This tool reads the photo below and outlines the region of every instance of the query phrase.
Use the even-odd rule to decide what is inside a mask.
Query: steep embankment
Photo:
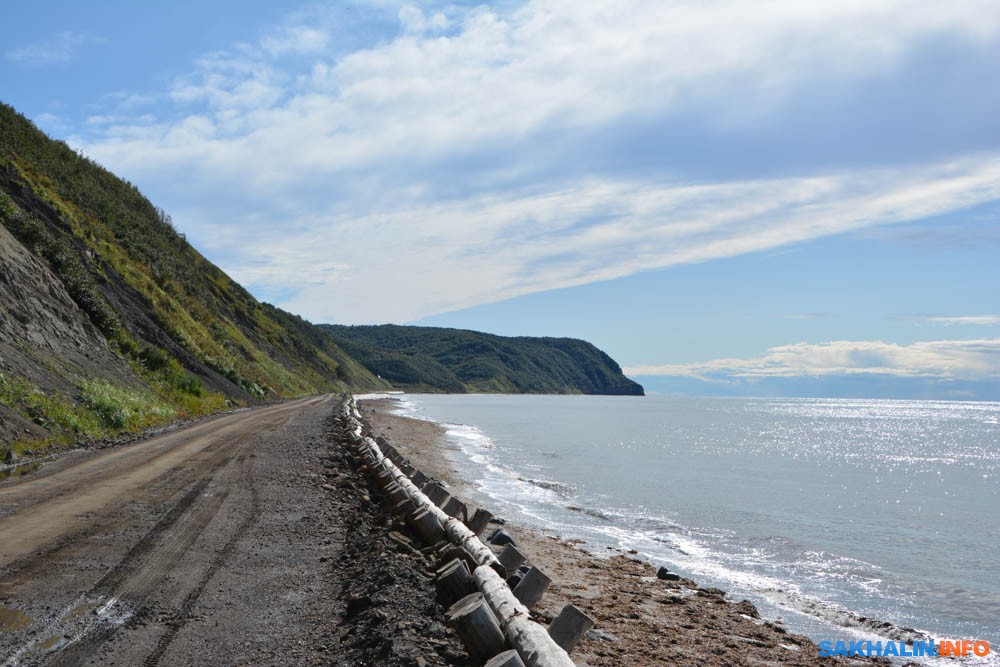
[[[418,391],[523,393],[570,393],[624,395],[643,395],[643,387],[624,376],[619,366],[611,357],[586,341],[564,338],[506,337],[465,330],[391,325],[369,326],[319,325],[333,337],[339,345],[372,372],[401,388]]]
[[[50,139],[10,107],[0,104],[0,459],[8,456],[5,445],[38,447],[38,440],[56,444],[138,429],[179,416],[203,414],[234,404],[353,388],[377,388],[384,385],[310,323],[257,300],[197,252],[173,227],[169,218],[131,185],[59,142]]]

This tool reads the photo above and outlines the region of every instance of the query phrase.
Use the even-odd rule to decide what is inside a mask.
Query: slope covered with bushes
[[[401,388],[418,391],[517,393],[571,393],[625,395],[643,395],[643,387],[624,376],[619,366],[611,357],[586,341],[568,338],[506,337],[465,330],[391,325],[371,326],[319,325],[335,338],[338,344],[373,372]]]
[[[43,133],[9,106],[0,104],[0,248],[5,260],[0,275],[0,445],[22,442],[63,442],[141,427],[178,416],[203,414],[231,405],[337,390],[377,388],[384,385],[310,323],[256,299],[195,250],[173,226],[168,215],[145,198],[138,189]]]

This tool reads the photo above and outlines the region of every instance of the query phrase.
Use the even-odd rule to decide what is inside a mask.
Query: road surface
[[[334,397],[315,397],[224,415],[132,444],[101,451],[68,456],[29,475],[0,483],[0,664],[168,664],[290,662],[320,661],[314,641],[325,632],[323,601],[337,595],[322,563],[339,542],[334,508],[322,489],[323,456],[329,445],[323,438],[323,423],[332,410]]]

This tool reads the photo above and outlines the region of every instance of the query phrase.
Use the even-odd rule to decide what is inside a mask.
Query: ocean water
[[[989,640],[993,650],[986,660],[963,659],[963,663],[1000,665],[1000,403],[863,400],[464,395],[404,395],[398,412],[443,423],[458,448],[455,464],[476,487],[475,493],[510,519],[586,541],[591,550],[633,549],[657,564],[756,603],[764,614],[818,640],[887,639],[906,628],[928,633],[932,638]]]

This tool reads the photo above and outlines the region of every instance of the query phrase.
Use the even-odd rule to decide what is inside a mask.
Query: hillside
[[[596,347],[582,340],[563,338],[505,337],[465,330],[391,325],[369,326],[325,325],[320,326],[334,338],[338,345],[372,372],[391,382],[397,387],[413,391],[449,392],[564,393],[625,395],[643,395],[642,386],[625,377],[614,360]]]
[[[257,300],[196,251],[173,227],[169,218],[131,185],[59,142],[50,139],[11,107],[0,104],[0,458],[15,458],[17,452],[133,431],[173,419],[266,400],[354,388],[371,389],[385,386],[309,322]]]

